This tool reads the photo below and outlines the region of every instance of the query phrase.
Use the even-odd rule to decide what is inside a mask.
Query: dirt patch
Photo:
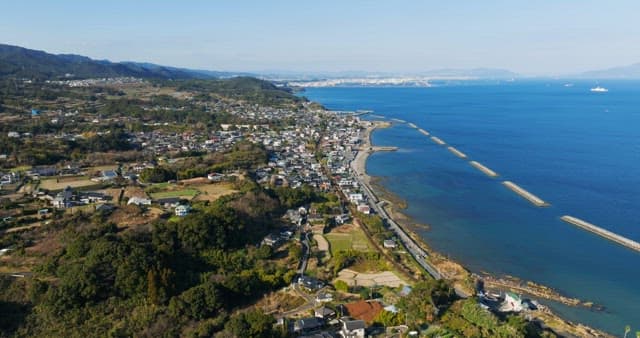
[[[279,291],[270,293],[265,296],[256,304],[256,308],[260,308],[266,313],[272,314],[281,313],[292,310],[304,304],[305,300],[301,297],[296,294],[292,291]]]
[[[461,265],[455,262],[448,260],[442,259],[444,260],[439,260],[435,259],[437,260],[432,260],[439,271],[444,274],[448,278],[456,280],[460,279],[464,279],[469,275],[468,271],[464,269]]]
[[[239,192],[233,188],[232,184],[227,183],[205,183],[207,184],[195,185],[191,186],[201,193],[194,199],[197,201],[214,201],[223,196]]]
[[[178,184],[181,185],[187,185],[202,184],[206,184],[211,182],[206,178],[202,177],[197,177],[195,178],[187,179],[179,181]]]
[[[158,218],[163,214],[163,210],[153,207],[143,212],[136,206],[130,205],[132,206],[125,206],[118,208],[110,215],[109,220],[114,223],[120,228],[133,227],[149,224]]]
[[[385,271],[378,273],[361,273],[348,269],[343,269],[338,274],[337,280],[341,280],[352,286],[363,286],[367,287],[374,286],[382,286],[397,287],[408,284],[394,273],[391,271]]]
[[[50,234],[40,240],[36,242],[36,244],[32,246],[25,249],[27,253],[35,255],[44,255],[49,254],[63,247],[60,241],[60,237],[61,231],[60,233]]]
[[[85,187],[99,184],[96,182],[92,181],[87,177],[81,176],[83,177],[71,177],[53,178],[40,181],[39,187],[43,189],[50,190],[61,190],[69,186],[73,188]]]
[[[313,238],[316,242],[318,247],[318,250],[321,251],[328,252],[329,250],[329,244],[325,238],[322,235],[314,234]]]
[[[340,233],[349,233],[353,231],[356,227],[355,225],[351,224],[345,224],[338,226],[331,230],[331,232]]]

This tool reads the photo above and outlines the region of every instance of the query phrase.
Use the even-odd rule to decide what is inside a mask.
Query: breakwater
[[[412,128],[417,129],[417,126],[413,123],[408,123],[408,127],[409,126]]]
[[[453,147],[449,146],[447,149],[452,153],[457,156],[463,159],[466,159],[467,157],[467,155],[465,154]]]
[[[420,133],[421,133],[426,136],[429,136],[430,134],[430,133],[423,129],[418,129]]]
[[[561,217],[561,220],[579,227],[583,229],[615,242],[629,248],[640,252],[640,243],[637,242],[617,234],[575,217],[566,215]]]
[[[434,142],[439,145],[445,145],[446,143],[442,140],[439,138],[435,136],[433,136],[432,135],[431,140]]]
[[[392,118],[391,120],[401,123],[406,123],[406,121],[401,119],[396,118]]]
[[[544,207],[549,206],[549,204],[535,195],[531,193],[514,183],[509,181],[504,181],[502,184],[514,192],[527,200],[536,206],[540,207]]]
[[[392,146],[372,146],[368,148],[371,152],[386,151],[397,151],[398,149],[398,147]]]
[[[485,174],[490,177],[497,177],[498,175],[497,173],[483,165],[476,161],[471,161],[468,163],[474,167]]]

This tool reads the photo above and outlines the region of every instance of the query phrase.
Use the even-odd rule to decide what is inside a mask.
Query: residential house
[[[213,182],[219,182],[223,180],[225,176],[226,175],[224,175],[220,173],[210,173],[207,175],[207,179]]]
[[[313,277],[303,275],[303,276],[299,276],[298,283],[301,287],[305,288],[310,291],[315,291],[320,289],[324,287],[324,283],[321,281]]]
[[[391,239],[386,239],[388,240],[384,240],[383,243],[384,248],[392,248],[392,249],[397,247],[397,244],[395,240]]]
[[[362,213],[365,214],[371,214],[371,209],[369,205],[365,204],[359,204],[357,207],[357,211]]]
[[[336,318],[336,312],[333,310],[327,307],[323,306],[314,310],[314,316],[323,320],[326,321]]]
[[[361,201],[363,201],[363,195],[360,193],[351,193],[348,195],[349,201],[355,204],[356,204]]]
[[[53,198],[52,202],[52,206],[55,208],[63,209],[64,208],[68,208],[72,206],[72,202],[73,192],[72,188],[68,185],[64,190],[60,192]]]
[[[151,205],[151,200],[146,198],[136,197],[132,197],[128,199],[127,205],[133,204],[138,205]]]
[[[164,198],[156,199],[155,202],[165,208],[175,208],[180,205],[181,198],[177,197],[166,197],[168,198]]]
[[[282,238],[274,234],[269,234],[262,240],[262,244],[265,245],[267,245],[273,247],[279,245]]]
[[[0,185],[11,184],[17,182],[18,178],[17,174],[13,172],[11,173],[5,174],[0,177]]]
[[[100,204],[95,206],[95,211],[101,213],[108,214],[112,212],[115,208],[115,206],[111,204],[107,203],[103,203],[105,204]]]
[[[510,292],[506,292],[505,295],[504,301],[500,307],[500,311],[505,312],[519,312],[523,310],[524,308],[522,302],[522,300],[520,296],[514,293]]]
[[[318,329],[322,327],[324,323],[321,319],[314,317],[308,317],[296,320],[294,323],[293,331],[297,333],[301,333],[313,331]]]
[[[361,320],[351,320],[345,319],[341,320],[342,324],[342,328],[339,332],[340,336],[344,338],[365,338],[365,330],[366,326],[365,321]]]
[[[316,299],[317,302],[329,302],[333,301],[333,296],[331,293],[327,292],[322,292],[317,294]]]
[[[174,211],[175,215],[179,217],[183,217],[187,215],[190,211],[191,207],[188,205],[180,205],[176,206]]]
[[[89,191],[91,192],[82,192],[79,197],[80,202],[84,204],[97,203],[102,203],[108,201],[112,199],[112,197],[99,192],[95,192]]]
[[[343,214],[335,217],[336,224],[341,225],[349,221],[350,220],[350,216],[347,214]]]

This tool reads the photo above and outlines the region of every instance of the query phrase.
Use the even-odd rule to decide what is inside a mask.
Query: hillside
[[[640,78],[640,63],[636,63],[631,65],[625,66],[615,67],[607,69],[590,71],[579,74],[578,77],[582,78],[597,79],[636,79]]]
[[[0,44],[0,77],[8,76],[22,78],[52,79],[65,77],[78,78],[112,77],[129,76],[141,78],[178,79],[201,78],[211,78],[216,77],[208,73],[144,63],[125,62],[117,63],[104,60],[94,60],[84,56],[69,54],[51,54],[46,52],[8,45]]]

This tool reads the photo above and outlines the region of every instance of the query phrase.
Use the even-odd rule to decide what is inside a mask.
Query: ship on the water
[[[597,86],[592,88],[589,90],[592,92],[608,92],[608,89],[600,86]]]

